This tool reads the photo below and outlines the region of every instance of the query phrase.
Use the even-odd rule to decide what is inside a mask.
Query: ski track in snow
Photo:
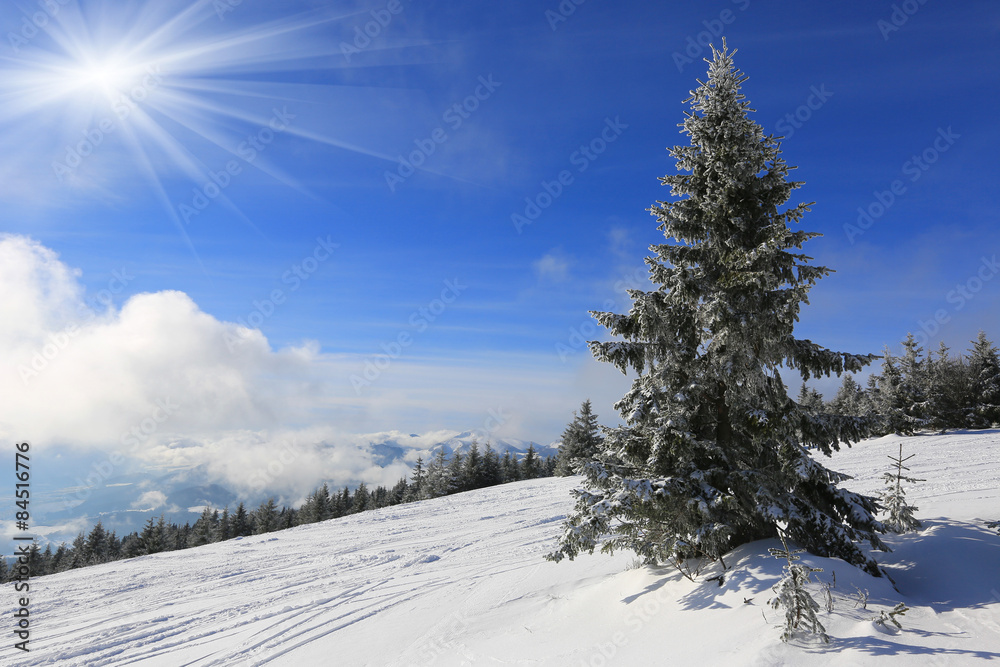
[[[170,667],[360,665],[602,665],[663,664],[663,655],[673,656],[672,664],[902,664],[925,665],[977,664],[1000,658],[1000,539],[982,528],[982,521],[1000,517],[1000,430],[902,438],[913,476],[929,480],[909,487],[908,496],[926,526],[922,532],[887,538],[895,552],[876,556],[893,572],[901,592],[838,561],[807,556],[803,561],[837,573],[836,612],[821,615],[833,642],[826,646],[804,638],[782,645],[776,628],[780,614],[765,604],[782,568],[765,554],[769,541],[745,546],[734,552],[725,583],[685,581],[668,569],[626,569],[632,554],[582,556],[575,561],[553,564],[542,558],[554,545],[573,500],[569,493],[579,478],[535,480],[369,512],[280,532],[97,566],[31,580],[31,654],[12,650],[10,635],[0,653],[0,665],[153,665]],[[856,477],[844,486],[865,493],[875,493],[901,438],[888,436],[839,451],[823,464]],[[912,608],[902,621],[905,630],[890,632],[873,626],[870,616],[903,600]],[[855,585],[871,590],[868,610],[854,608]],[[11,613],[16,595],[8,583],[5,600]]]

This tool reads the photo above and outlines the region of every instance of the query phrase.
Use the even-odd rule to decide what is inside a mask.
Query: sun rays
[[[270,133],[275,112],[287,114],[288,101],[307,97],[288,94],[292,86],[273,80],[276,74],[298,73],[309,81],[296,87],[297,91],[325,90],[319,98],[353,95],[355,88],[333,84],[321,73],[346,68],[334,35],[347,32],[355,17],[321,9],[258,22],[250,9],[230,6],[223,15],[211,0],[190,3],[148,2],[125,7],[103,3],[69,3],[11,42],[16,57],[0,57],[0,126],[22,142],[23,152],[13,150],[0,157],[0,172],[11,173],[26,170],[14,163],[30,153],[36,170],[30,176],[39,198],[48,201],[105,195],[119,199],[143,196],[160,200],[165,214],[194,252],[188,232],[191,190],[207,191],[247,225],[254,225],[219,183],[218,173],[228,174],[226,184],[237,179],[235,171],[256,170],[302,193],[309,189],[271,160],[277,148],[264,155],[239,150],[249,136]],[[392,159],[326,126],[292,122],[282,124],[281,134],[382,160]]]

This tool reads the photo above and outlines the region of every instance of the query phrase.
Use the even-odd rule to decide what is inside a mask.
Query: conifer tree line
[[[918,430],[981,429],[1000,424],[1000,358],[996,347],[981,330],[965,355],[955,355],[942,341],[937,349],[926,353],[910,333],[902,343],[902,356],[894,356],[887,347],[884,351],[880,372],[869,377],[867,388],[862,388],[851,375],[845,375],[836,396],[827,403],[815,390],[802,385],[797,401],[817,412],[865,417],[877,416],[876,434],[911,434]]]
[[[449,457],[442,447],[427,464],[419,457],[410,478],[403,478],[390,488],[379,486],[371,489],[363,482],[352,492],[348,487],[331,492],[328,484],[324,483],[315,489],[298,509],[278,506],[274,498],[270,498],[255,509],[249,509],[241,501],[232,512],[227,506],[221,509],[206,507],[194,524],[179,524],[166,521],[164,516],[150,517],[142,529],[119,538],[113,530],[107,530],[100,521],[87,533],[81,531],[71,544],[62,543],[54,550],[50,543],[43,550],[37,541],[32,543],[28,557],[31,576],[35,577],[138,556],[184,549],[236,538],[267,533],[362,512],[511,482],[553,476],[557,457],[540,457],[532,444],[520,460],[507,451],[501,456],[488,442],[483,450],[474,441],[466,454],[456,451]],[[0,584],[9,580],[7,561],[0,557]]]

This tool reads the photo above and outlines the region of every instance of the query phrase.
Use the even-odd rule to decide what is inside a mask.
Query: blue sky
[[[139,450],[152,461],[181,466],[178,441],[218,453],[240,433],[265,446],[273,434],[412,432],[490,427],[491,435],[552,442],[586,397],[607,424],[627,380],[592,360],[579,341],[600,336],[587,310],[628,308],[623,287],[646,285],[642,259],[661,236],[646,208],[669,195],[656,178],[675,169],[665,149],[679,142],[684,99],[705,71],[706,42],[724,32],[748,81],[743,89],[766,131],[785,135],[784,155],[804,184],[792,201],[816,201],[801,228],[823,233],[806,251],[837,272],[814,288],[797,333],[837,350],[876,353],[914,331],[963,351],[980,327],[1000,339],[996,175],[1000,8],[987,1],[772,3],[750,0],[689,3],[531,2],[170,2],[6,4],[0,12],[0,96],[3,308],[6,375],[0,429],[8,439],[32,438],[41,447],[121,448],[136,425],[155,424]],[[167,398],[184,407],[168,415],[156,403]],[[35,375],[23,371],[51,343]]]

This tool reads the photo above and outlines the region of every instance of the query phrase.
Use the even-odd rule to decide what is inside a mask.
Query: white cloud
[[[559,250],[553,250],[534,262],[533,265],[540,280],[545,280],[553,282],[562,282],[568,279],[569,274],[570,262]]]
[[[90,446],[129,444],[129,432],[183,433],[232,428],[265,427],[295,416],[296,389],[307,375],[318,351],[305,347],[272,351],[261,333],[218,320],[200,310],[185,293],[169,291],[133,295],[117,312],[94,313],[86,307],[76,273],[65,266],[50,250],[27,238],[6,236],[0,239],[0,287],[5,295],[0,304],[0,342],[5,352],[1,362],[7,381],[0,388],[0,430],[14,438]]]
[[[366,356],[325,354],[313,343],[273,351],[262,332],[219,320],[199,308],[185,293],[174,291],[134,294],[120,307],[96,313],[88,309],[78,272],[62,263],[55,252],[31,239],[9,235],[0,237],[0,369],[7,380],[0,385],[0,439],[31,441],[35,450],[66,447],[101,451],[114,476],[126,468],[121,461],[131,459],[159,468],[206,470],[211,479],[241,494],[267,489],[291,495],[311,490],[319,479],[391,485],[408,471],[403,463],[383,469],[373,462],[369,436],[351,435],[395,429],[433,439],[433,431],[489,428],[492,436],[550,441],[558,435],[583,397],[596,394],[580,384],[579,367],[592,362],[584,354],[563,364],[554,351],[550,354],[493,354],[489,358],[408,354],[393,359],[369,385],[356,392],[350,376],[364,372]],[[568,263],[553,253],[539,265],[547,275],[565,275]]]
[[[143,494],[135,501],[131,505],[133,509],[148,510],[155,510],[165,505],[167,501],[166,495],[160,491],[150,491]]]

